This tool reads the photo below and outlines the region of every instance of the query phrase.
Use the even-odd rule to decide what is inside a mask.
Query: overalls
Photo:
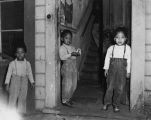
[[[70,101],[71,98],[73,94],[76,89],[77,85],[77,72],[76,59],[69,59],[71,58],[68,59],[63,61],[62,68],[61,67],[62,82],[62,102],[64,103]],[[67,53],[69,53],[68,51],[67,49]]]
[[[19,111],[19,112],[24,113],[26,112],[26,99],[27,95],[28,83],[28,79],[27,75],[25,76],[18,76],[17,74],[17,70],[16,61],[15,63],[16,75],[14,74],[12,75],[11,80],[9,91],[9,106],[12,107],[17,107]],[[26,66],[26,70],[27,72],[27,68]],[[26,65],[27,67],[27,62]]]
[[[127,61],[124,57],[125,57],[126,46],[125,44],[123,56],[123,58],[113,58],[114,56],[114,47],[116,46],[113,46],[112,57],[110,60],[109,72],[107,78],[107,89],[104,101],[104,104],[108,105],[109,104],[113,104],[115,106],[119,106],[122,93],[123,93],[124,87],[126,83],[126,75],[127,71],[126,69],[127,65]],[[113,97],[113,102],[112,99],[112,95]]]

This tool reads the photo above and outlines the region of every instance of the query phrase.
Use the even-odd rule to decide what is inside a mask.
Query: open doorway
[[[102,105],[103,95],[106,89],[106,81],[103,75],[104,70],[103,72],[104,59],[106,52],[107,48],[111,45],[112,45],[112,33],[115,28],[120,26],[121,27],[125,26],[128,30],[128,44],[131,45],[131,0],[115,0],[117,1],[109,0],[105,0],[99,1],[101,0],[95,0],[93,8],[93,12],[92,12],[95,17],[93,24],[97,23],[98,25],[99,23],[99,34],[100,36],[99,41],[99,46],[97,41],[94,40],[96,39],[91,36],[91,40],[87,55],[84,64],[84,68],[80,71],[79,75],[80,74],[77,88],[72,98],[75,103],[75,106],[77,109],[80,108],[84,111],[86,111],[89,113],[94,113],[94,111],[100,110]],[[124,97],[125,103],[123,104],[128,104],[124,109],[130,110],[129,109],[129,102],[128,98]],[[91,27],[91,33],[88,34],[92,34],[92,28],[94,27]],[[126,84],[128,84],[128,93],[129,91],[129,83]],[[126,96],[127,92],[124,93]],[[90,110],[89,112],[86,110]]]

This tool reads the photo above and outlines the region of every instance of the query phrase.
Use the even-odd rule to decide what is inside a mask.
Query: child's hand
[[[81,49],[79,48],[75,51],[80,55],[81,55]]]
[[[71,56],[78,56],[78,53],[77,52],[73,52],[72,51]]]
[[[35,83],[31,83],[32,88],[35,88]]]
[[[126,78],[130,78],[130,73],[127,73]]]
[[[108,75],[108,69],[106,69],[104,73],[105,77],[109,76]]]
[[[6,87],[6,91],[9,91],[9,84],[7,84]]]

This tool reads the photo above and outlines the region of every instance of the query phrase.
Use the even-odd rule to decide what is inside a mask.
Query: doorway
[[[96,8],[98,7],[94,6],[94,12],[93,13],[95,16],[100,25],[100,47],[98,50],[95,42],[92,37],[90,50],[93,50],[88,52],[88,57],[90,57],[91,60],[85,63],[87,64],[88,62],[91,63],[91,66],[86,66],[87,73],[84,73],[83,78],[82,77],[79,79],[77,89],[73,97],[73,101],[75,101],[75,106],[78,110],[78,108],[82,108],[82,110],[90,114],[94,113],[95,110],[97,114],[100,109],[101,109],[102,105],[103,93],[106,85],[105,80],[103,74],[104,56],[105,53],[106,55],[106,50],[104,53],[104,49],[106,49],[112,44],[112,40],[111,38],[109,39],[110,36],[112,36],[112,32],[116,27],[121,26],[125,26],[128,28],[129,34],[129,46],[131,43],[131,16],[131,0],[119,0],[115,1],[111,0],[105,0],[99,1],[101,0],[96,0],[96,5],[100,5],[98,9],[95,9]],[[95,81],[95,77],[91,78],[91,77],[93,71],[98,76],[101,76]],[[96,66],[96,62],[94,63],[93,63],[96,56],[99,57],[99,61]],[[98,69],[93,67],[99,67],[99,69],[101,69],[97,74],[97,72],[91,70],[94,69]],[[125,109],[129,110],[129,106],[125,106],[127,107],[122,107]],[[104,36],[108,38],[104,39]],[[107,42],[109,42],[109,46],[108,44]],[[87,57],[86,60],[89,59]],[[89,70],[90,70],[92,71],[88,71]]]

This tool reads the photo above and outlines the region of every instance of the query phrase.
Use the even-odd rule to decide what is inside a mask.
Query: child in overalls
[[[22,113],[26,113],[26,101],[28,86],[28,78],[34,88],[34,81],[31,66],[29,62],[25,59],[25,54],[26,50],[25,46],[21,45],[16,47],[16,59],[11,62],[10,62],[7,73],[5,82],[7,91],[9,92],[8,104],[9,106],[14,108],[18,108],[19,112]]]
[[[114,39],[114,40],[116,44],[111,46],[108,48],[105,60],[104,68],[105,70],[105,76],[108,78],[106,79],[107,85],[107,89],[104,100],[104,104],[103,109],[106,110],[108,109],[108,106],[112,104],[114,112],[117,112],[121,110],[119,108],[121,96],[123,92],[124,87],[126,83],[126,78],[129,78],[130,76],[130,67],[131,55],[131,51],[130,46],[126,44],[127,36],[127,34],[125,28],[120,27],[115,30]],[[113,100],[112,102],[112,98],[113,96]],[[114,90],[114,95],[113,93]]]
[[[64,30],[61,35],[62,39],[63,39],[63,43],[60,48],[59,52],[60,56],[60,58],[62,62],[63,63],[61,68],[62,82],[62,104],[68,106],[72,107],[70,106],[72,105],[71,98],[77,86],[77,75],[78,77],[77,69],[76,58],[81,55],[81,49],[76,49],[75,47],[71,46],[72,40],[72,32],[68,30]]]

